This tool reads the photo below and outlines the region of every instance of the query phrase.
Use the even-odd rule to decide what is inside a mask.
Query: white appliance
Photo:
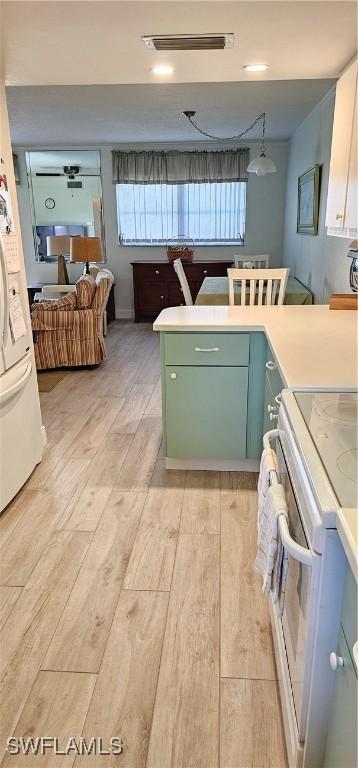
[[[13,233],[2,231],[0,235],[0,511],[2,511],[24,484],[42,456],[42,433],[37,381],[32,359],[31,344],[31,330],[28,326],[28,314],[26,310],[27,297],[24,293],[25,280],[23,279],[21,263],[16,252],[17,246]]]
[[[278,463],[278,472],[271,473],[271,482],[280,482],[284,486],[289,519],[287,525],[284,517],[279,518],[279,530],[288,558],[287,582],[283,600],[277,603],[270,600],[270,610],[288,756],[290,768],[320,768],[323,764],[334,676],[329,663],[330,652],[335,649],[338,636],[345,563],[345,556],[336,528],[336,513],[339,508],[356,508],[358,487],[357,464],[357,424],[358,404],[356,392],[295,392],[283,391],[277,429],[266,434],[263,445],[275,447]]]

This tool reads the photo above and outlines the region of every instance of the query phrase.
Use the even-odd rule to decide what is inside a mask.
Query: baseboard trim
[[[116,309],[116,314],[115,312],[116,319],[120,320],[121,319],[134,319],[134,310],[130,309]]]
[[[234,471],[258,472],[259,468],[259,460],[231,460],[209,459],[204,459],[200,460],[196,459],[183,459],[165,458],[165,463],[166,469],[199,470]]]

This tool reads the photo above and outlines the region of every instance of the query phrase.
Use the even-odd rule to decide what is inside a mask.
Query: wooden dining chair
[[[247,304],[251,306],[256,305],[260,306],[264,305],[283,305],[289,271],[286,267],[278,269],[228,269],[229,293],[229,306],[235,306],[235,300],[234,283],[240,283],[240,305],[244,306]]]
[[[193,302],[189,286],[184,270],[181,260],[179,258],[175,260],[174,259],[173,264],[174,268],[179,280],[184,297],[186,305],[192,306]]]
[[[246,255],[241,256],[237,255],[234,255],[235,268],[268,268],[269,264],[270,256],[266,254],[267,255],[254,255],[256,256]]]

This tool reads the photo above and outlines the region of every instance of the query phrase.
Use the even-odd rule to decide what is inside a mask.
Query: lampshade
[[[68,255],[70,252],[70,236],[62,235],[55,236],[46,236],[47,250],[47,256],[53,256]]]
[[[257,176],[262,176],[271,173],[277,172],[276,166],[272,160],[266,156],[265,152],[261,152],[261,154],[252,160],[247,167],[247,171],[250,173],[256,173]]]
[[[102,262],[103,258],[102,247],[100,238],[96,237],[74,237],[70,239],[70,261],[73,262],[87,263],[91,262]]]

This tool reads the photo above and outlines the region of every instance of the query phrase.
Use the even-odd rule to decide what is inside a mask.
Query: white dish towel
[[[278,468],[277,462],[277,458],[275,452],[270,448],[265,448],[262,453],[260,465],[259,475],[258,482],[258,491],[259,497],[266,497],[267,492],[270,485],[270,472],[273,471],[277,472]],[[262,498],[262,503],[264,502],[264,498]]]
[[[263,576],[263,593],[273,592],[273,600],[278,601],[282,585],[282,575],[285,579],[287,564],[278,530],[278,516],[283,513],[288,519],[286,500],[283,486],[278,483],[270,486],[270,472],[277,469],[276,455],[270,449],[265,450],[261,460],[260,474],[258,486],[259,497],[258,502],[258,516],[257,525],[258,531],[257,554],[255,562],[256,570]]]

